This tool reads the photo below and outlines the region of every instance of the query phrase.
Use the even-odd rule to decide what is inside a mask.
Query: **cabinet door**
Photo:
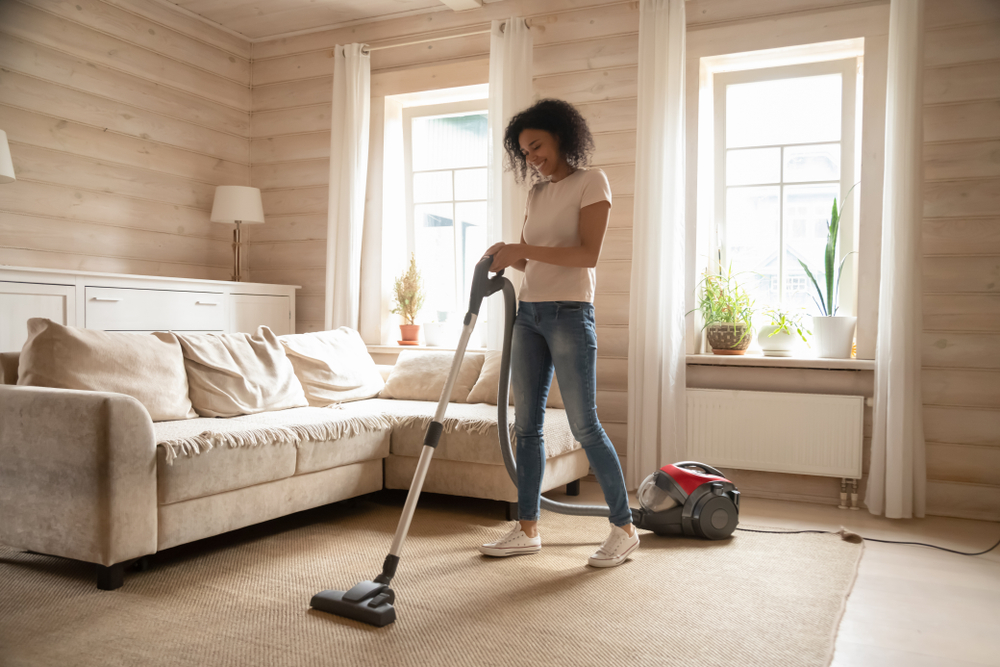
[[[42,317],[67,326],[74,326],[76,312],[74,306],[75,287],[71,285],[55,285],[7,282],[0,282],[0,352],[12,352],[21,350],[27,338],[27,319],[35,317]]]
[[[294,333],[291,317],[291,305],[289,296],[279,295],[248,295],[232,294],[231,299],[231,326],[230,331],[237,332],[254,333],[260,325],[266,325],[277,335],[284,335]]]

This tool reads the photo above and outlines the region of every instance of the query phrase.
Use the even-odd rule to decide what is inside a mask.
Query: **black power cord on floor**
[[[842,529],[841,531],[818,530],[774,531],[740,528],[736,528],[738,531],[759,533],[776,534],[797,534],[806,533],[839,534],[850,541],[849,536],[856,536],[861,540],[892,544],[913,545],[928,547],[965,556],[976,556],[985,554],[1000,546],[1000,539],[992,546],[984,551],[972,553],[959,551],[931,544],[917,542],[885,540],[865,537]]]

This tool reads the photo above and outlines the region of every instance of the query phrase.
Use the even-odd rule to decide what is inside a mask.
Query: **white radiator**
[[[861,479],[862,471],[862,449],[864,396],[852,396],[700,389],[687,389],[687,435],[688,457],[716,467]]]

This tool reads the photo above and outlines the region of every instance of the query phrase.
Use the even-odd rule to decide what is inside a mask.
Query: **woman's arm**
[[[495,244],[486,254],[494,254],[494,260],[490,270],[495,272],[508,267],[512,267],[523,271],[528,260],[568,267],[590,268],[595,267],[599,259],[609,219],[611,204],[605,200],[580,208],[579,224],[580,245],[568,247],[553,247],[529,245],[524,243],[523,233],[520,244]]]

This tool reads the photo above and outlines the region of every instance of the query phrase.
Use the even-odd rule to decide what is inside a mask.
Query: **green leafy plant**
[[[424,300],[424,294],[421,277],[415,261],[415,256],[411,253],[411,261],[407,271],[396,280],[394,285],[395,305],[391,312],[402,316],[406,324],[414,325],[416,316],[422,307]]]
[[[752,327],[751,323],[755,311],[753,299],[739,283],[730,266],[725,273],[720,269],[719,274],[706,274],[700,283],[701,291],[697,308],[701,313],[704,323],[703,329],[714,324],[745,324],[745,329],[737,344],[750,334]]]
[[[831,218],[827,223],[828,235],[825,249],[824,262],[825,293],[821,288],[809,267],[800,259],[798,260],[816,290],[818,297],[812,296],[822,316],[835,316],[839,308],[839,287],[844,265],[847,259],[854,251],[844,256],[834,276],[834,265],[837,255],[837,247],[841,217],[841,213],[838,209],[836,197],[834,199],[832,209]],[[854,187],[853,185],[845,197],[849,196]]]
[[[769,338],[781,333],[785,333],[789,335],[796,334],[808,345],[806,335],[812,335],[811,331],[807,329],[803,323],[805,315],[805,313],[799,310],[788,310],[778,307],[767,308],[762,312],[770,317],[770,324],[777,327],[774,331],[767,335]]]

